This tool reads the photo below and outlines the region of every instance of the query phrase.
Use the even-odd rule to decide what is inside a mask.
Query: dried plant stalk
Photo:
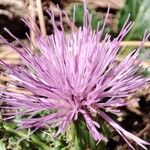
[[[35,3],[34,0],[30,0],[29,7],[30,12],[31,14],[30,13],[31,17],[29,17],[29,18],[31,25],[32,28],[35,29],[35,11],[34,7]],[[30,35],[32,43],[31,46],[31,48],[34,48],[32,46],[35,45],[36,45],[35,40],[35,34],[32,29],[31,31],[30,29]]]
[[[139,47],[141,45],[142,41],[124,41],[122,42],[121,42],[120,46],[131,47]],[[144,47],[150,47],[150,42],[145,42],[143,46]]]
[[[44,18],[42,6],[41,0],[36,0],[37,11],[39,20],[40,28],[41,32],[43,36],[46,35],[46,30]]]

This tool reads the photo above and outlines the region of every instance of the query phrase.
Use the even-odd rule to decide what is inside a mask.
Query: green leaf
[[[130,20],[134,21],[134,25],[133,27],[127,35],[125,39],[126,40],[141,40],[143,36],[145,30],[148,29],[146,30],[150,31],[150,0],[126,0],[124,6],[120,12],[119,11],[119,16],[118,31],[120,30],[124,23],[128,15],[130,14]]]
[[[150,77],[150,70],[148,69],[147,69],[143,71],[142,74],[144,77]]]
[[[0,150],[6,150],[5,142],[2,138],[0,141]]]

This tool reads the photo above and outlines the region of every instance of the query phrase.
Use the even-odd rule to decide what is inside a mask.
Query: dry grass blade
[[[46,29],[44,17],[43,13],[42,4],[41,0],[36,0],[36,3],[38,15],[40,27],[41,32],[44,37],[46,34]]]
[[[29,18],[31,25],[32,29],[36,29],[35,28],[35,15],[36,17],[35,13],[34,4],[35,6],[35,1],[34,0],[30,0],[30,4],[29,2],[30,6],[29,4],[29,10],[31,14],[31,18],[30,16]],[[34,45],[36,45],[35,38],[35,32],[34,34],[33,30],[30,30],[30,34],[31,40],[33,44],[32,46],[31,42],[30,44],[32,49],[32,47]]]
[[[143,41],[124,41],[122,42],[121,42],[120,46],[125,47],[123,46],[128,47],[140,47],[142,42]],[[145,48],[149,47],[150,49],[150,42],[145,42],[144,45],[144,47],[147,47]]]

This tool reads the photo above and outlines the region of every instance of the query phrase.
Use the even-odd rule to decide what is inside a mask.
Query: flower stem
[[[89,131],[86,126],[84,122],[85,121],[80,121],[76,122],[72,122],[70,126],[69,134],[67,135],[69,135],[69,139],[70,139],[72,143],[72,147],[71,150],[84,150],[82,149],[87,150],[104,150],[105,148],[105,144],[106,143],[102,142],[97,143],[93,138],[89,132]]]

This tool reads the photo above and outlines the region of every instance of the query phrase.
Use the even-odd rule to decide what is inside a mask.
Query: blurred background
[[[49,10],[54,12],[55,17],[58,27],[60,26],[59,21],[59,10],[57,6],[66,11],[72,20],[73,12],[73,6],[76,5],[76,14],[75,25],[76,31],[83,23],[83,5],[82,7],[83,0],[0,0],[0,34],[10,42],[14,43],[17,47],[17,42],[9,35],[4,30],[4,26],[8,29],[25,44],[29,46],[32,44],[27,39],[25,33],[28,33],[31,37],[34,43],[35,38],[33,34],[21,19],[25,18],[36,22],[41,30],[43,35],[47,34],[49,35],[53,33],[53,30],[49,16],[46,11]],[[140,46],[145,30],[150,33],[150,0],[87,0],[88,8],[93,15],[92,22],[92,27],[94,31],[96,28],[99,20],[101,27],[109,5],[110,5],[110,12],[106,23],[106,27],[104,33],[110,33],[113,39],[118,34],[127,18],[130,13],[130,20],[134,22],[134,26],[126,36],[120,47],[125,49],[121,54],[117,56],[116,60],[120,61],[130,52],[134,49]],[[50,129],[47,131],[37,131],[29,137],[28,135],[32,130],[28,130],[16,131],[16,125],[13,121],[3,122],[2,119],[3,110],[1,110],[0,119],[0,150],[24,150],[28,149],[39,150],[70,150],[70,144],[66,139],[65,135],[61,135],[57,140],[52,139],[52,134],[56,131]],[[118,118],[113,116],[124,128],[142,138],[146,140],[150,140],[150,85],[140,89],[126,100],[136,99],[140,101],[124,108],[122,108],[123,112],[123,117]],[[7,46],[0,42],[0,59],[2,59],[6,62],[16,65],[22,65],[22,62],[17,54]],[[29,94],[29,92],[22,88],[11,84],[12,80],[7,72],[0,67],[0,88],[7,88],[8,91],[19,92],[17,93],[23,92]],[[112,128],[109,140],[106,146],[106,150],[127,150],[129,149],[125,143],[116,133]],[[146,42],[140,54],[140,58],[142,61],[143,76],[150,77],[150,42]],[[63,22],[67,33],[69,30],[69,26],[70,22],[63,15]],[[136,150],[140,149],[137,145]]]

